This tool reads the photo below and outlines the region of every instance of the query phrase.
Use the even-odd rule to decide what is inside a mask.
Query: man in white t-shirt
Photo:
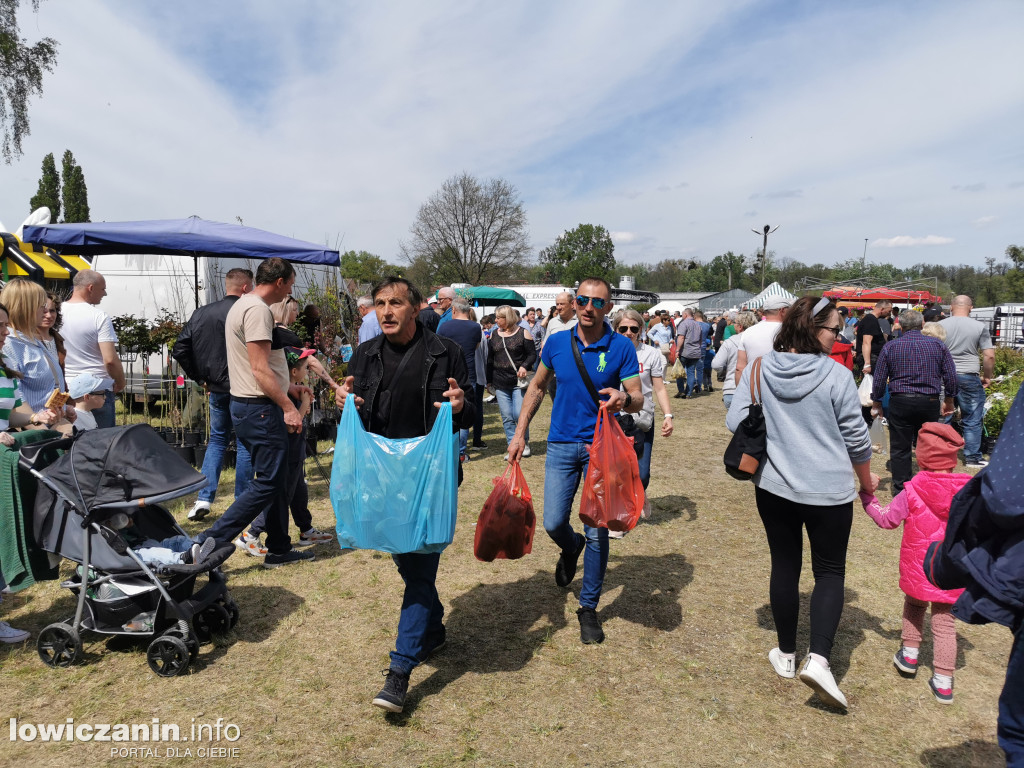
[[[767,300],[763,306],[764,317],[762,321],[744,331],[738,341],[735,381],[738,385],[744,368],[758,358],[772,350],[775,338],[779,331],[787,310],[792,304],[792,300],[782,297],[774,297]]]
[[[90,374],[102,380],[98,391],[104,392],[104,405],[92,411],[98,427],[107,428],[115,426],[115,395],[125,388],[125,376],[117,350],[117,338],[110,317],[96,307],[106,295],[106,285],[104,277],[93,269],[79,271],[74,277],[72,297],[62,304],[63,325],[60,331],[66,347],[65,372],[67,380],[83,374]]]

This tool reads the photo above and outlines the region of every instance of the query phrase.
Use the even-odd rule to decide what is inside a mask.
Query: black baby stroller
[[[78,596],[75,616],[46,627],[38,636],[37,649],[42,661],[52,667],[68,667],[82,657],[81,629],[109,635],[151,636],[146,659],[154,673],[167,677],[184,674],[197,655],[200,641],[234,626],[238,618],[238,606],[228,594],[225,578],[218,567],[235,551],[231,542],[220,543],[201,564],[148,565],[108,523],[116,512],[131,513],[139,535],[157,540],[184,533],[161,503],[195,492],[206,484],[206,478],[181,459],[149,425],[139,424],[125,427],[88,431],[75,435],[23,446],[18,465],[40,481],[33,516],[33,534],[39,548],[81,564],[75,576],[60,585]],[[200,590],[194,593],[197,575],[206,572],[210,581]],[[54,460],[55,449],[65,452]]]

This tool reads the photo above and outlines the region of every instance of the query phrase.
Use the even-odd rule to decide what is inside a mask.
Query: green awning
[[[523,296],[513,290],[488,286],[457,288],[456,294],[468,299],[475,306],[483,306],[507,305],[517,307],[526,307],[526,302]]]

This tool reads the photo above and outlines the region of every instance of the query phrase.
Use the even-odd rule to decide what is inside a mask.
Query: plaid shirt
[[[891,394],[918,394],[938,396],[942,387],[945,387],[945,398],[951,398],[956,395],[957,387],[955,364],[949,351],[943,342],[935,338],[925,336],[915,329],[888,343],[882,348],[876,364],[871,372],[874,376],[872,397],[875,402],[881,402],[887,383]]]

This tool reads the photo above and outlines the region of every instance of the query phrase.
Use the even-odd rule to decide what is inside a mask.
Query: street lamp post
[[[868,238],[864,238],[864,249],[862,257],[862,272],[866,271],[866,251],[868,244]]]
[[[763,235],[763,248],[761,256],[761,290],[764,290],[765,271],[767,259],[767,241],[768,235],[776,231],[780,227],[776,226],[773,230],[769,225],[764,225],[763,231],[755,229],[751,231],[758,235]]]

